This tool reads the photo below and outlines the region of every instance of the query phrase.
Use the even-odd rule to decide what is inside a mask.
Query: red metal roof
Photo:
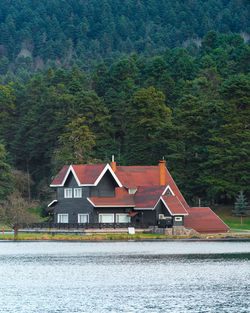
[[[117,166],[115,173],[121,183],[125,186],[129,188],[133,188],[136,186],[159,186],[160,182],[160,175],[159,166]],[[179,199],[185,208],[189,208],[189,207],[169,172],[166,167],[165,171],[166,179],[166,187],[168,184],[174,193]]]
[[[65,166],[62,169],[57,175],[52,182],[51,185],[61,185],[67,172],[69,168],[69,165]]]
[[[135,204],[135,208],[154,208],[154,207],[162,194],[166,188],[166,186],[161,186],[157,185],[159,186],[142,186],[138,187],[138,189],[135,195],[134,196]]]
[[[88,164],[86,165],[72,165],[72,167],[74,170],[79,180],[80,184],[94,184],[95,182],[102,172],[106,165],[107,164]]]
[[[71,165],[71,167],[76,175],[78,180],[79,180],[80,184],[94,184],[95,182],[102,172],[106,165],[107,164],[89,164],[85,165]],[[68,172],[70,165],[66,166],[60,171],[51,184],[53,186],[62,185]]]
[[[226,232],[230,230],[230,229],[209,207],[193,207],[188,209],[187,210],[189,214],[189,215],[185,217],[184,222],[184,226],[187,228],[192,228],[198,232],[201,233],[215,233]]]
[[[117,206],[122,207],[122,206],[127,207],[133,207],[135,206],[134,202],[134,198],[132,194],[129,194],[125,188],[123,187],[118,187],[116,188],[115,189],[115,197],[92,197],[88,198],[90,201],[94,206],[107,207],[113,207]]]
[[[187,211],[182,204],[178,198],[179,197],[168,195],[163,195],[162,198],[164,202],[167,206],[170,211],[171,215],[188,215],[188,213]]]
[[[129,188],[133,188],[135,186],[146,186],[159,185],[159,170],[158,166],[117,166],[116,169],[115,173],[123,185]]]

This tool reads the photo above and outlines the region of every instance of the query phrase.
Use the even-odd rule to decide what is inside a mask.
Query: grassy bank
[[[149,234],[139,233],[134,235],[124,234],[103,234],[81,235],[74,235],[68,234],[64,235],[60,234],[55,234],[55,235],[39,233],[40,234],[32,234],[24,233],[18,235],[18,240],[22,241],[23,240],[30,240],[67,241],[107,241],[118,240],[122,241],[133,240],[150,240],[185,239],[204,239],[208,240],[221,239],[225,238],[226,239],[233,237],[234,238],[250,238],[250,233],[248,234],[243,233],[239,234],[233,234],[229,233],[223,234],[213,234],[209,235],[205,234],[200,234],[197,236],[180,236],[172,235],[174,236],[167,235]],[[14,234],[0,234],[0,240],[14,240]]]

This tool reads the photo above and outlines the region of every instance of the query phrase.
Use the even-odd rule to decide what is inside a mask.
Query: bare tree
[[[35,214],[33,214],[29,212],[29,208],[33,208],[34,204],[28,202],[24,199],[21,196],[19,192],[15,191],[15,192],[8,196],[6,201],[4,202],[3,203],[0,209],[0,218],[5,224],[13,229],[14,229],[14,240],[16,240],[18,235],[18,233],[20,226],[28,224],[33,222],[37,222],[40,218]]]

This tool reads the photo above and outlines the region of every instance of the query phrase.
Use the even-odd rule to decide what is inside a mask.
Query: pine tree
[[[247,215],[248,209],[249,209],[247,200],[243,193],[243,191],[240,191],[240,193],[237,197],[235,202],[233,211],[232,211],[235,216],[237,216],[241,217],[241,225],[242,223],[242,217]]]
[[[82,164],[86,163],[95,162],[91,155],[93,148],[95,145],[94,135],[90,131],[86,124],[85,119],[81,114],[78,117],[66,126],[66,131],[59,138],[59,146],[55,153],[55,159],[59,168],[66,164]]]

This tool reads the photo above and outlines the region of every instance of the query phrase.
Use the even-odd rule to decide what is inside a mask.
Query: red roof
[[[157,166],[117,166],[116,169],[115,173],[123,185],[129,188],[133,188],[135,186],[146,186],[159,185],[159,167]]]
[[[167,185],[169,185],[175,196],[177,196],[185,208],[189,208],[187,204],[167,169],[165,167],[166,182],[166,186],[160,186],[160,173],[159,166],[117,166],[116,168],[115,175],[124,187],[133,188],[139,187],[135,197],[136,207],[141,208],[153,208]],[[101,174],[107,164],[88,164],[86,165],[77,165],[65,166],[58,174],[51,184],[51,186],[62,186],[64,183],[71,168],[81,186],[82,185],[93,185]]]
[[[117,166],[115,173],[121,183],[125,186],[129,188],[133,188],[136,186],[159,186],[160,179],[160,175],[159,166]],[[174,181],[167,168],[165,168],[166,182],[166,186],[169,185],[173,192],[179,199],[185,208],[189,208],[189,207],[177,186]]]
[[[67,172],[69,168],[69,165],[65,166],[62,169],[57,175],[52,182],[51,185],[61,185]]]
[[[132,194],[129,194],[125,188],[124,187],[118,188],[115,188],[115,197],[89,197],[88,199],[96,208],[96,206],[105,207],[105,206],[110,207],[118,207],[116,206],[123,207],[133,207],[135,206],[134,202],[134,198]]]
[[[137,191],[134,196],[136,206],[134,207],[137,208],[154,208],[157,202],[160,198],[162,194],[166,188],[166,186],[161,186],[157,185],[159,186],[147,186],[139,187]]]
[[[97,179],[105,168],[106,164],[89,164],[85,165],[71,165],[71,167],[76,175],[79,182],[83,185],[94,184]],[[51,184],[53,186],[62,185],[68,172],[70,166],[65,166],[58,174],[55,178]]]
[[[106,164],[88,164],[86,165],[72,165],[72,167],[79,180],[80,184],[94,184],[97,179],[105,168]]]
[[[163,195],[162,198],[164,202],[167,206],[172,216],[173,215],[188,215],[188,213],[187,211],[182,204],[178,198],[179,197],[168,195]]]
[[[226,232],[230,230],[230,229],[209,207],[193,207],[188,209],[187,210],[189,214],[189,215],[185,217],[184,222],[184,226],[188,228],[192,228],[198,232],[201,233],[215,233]]]

